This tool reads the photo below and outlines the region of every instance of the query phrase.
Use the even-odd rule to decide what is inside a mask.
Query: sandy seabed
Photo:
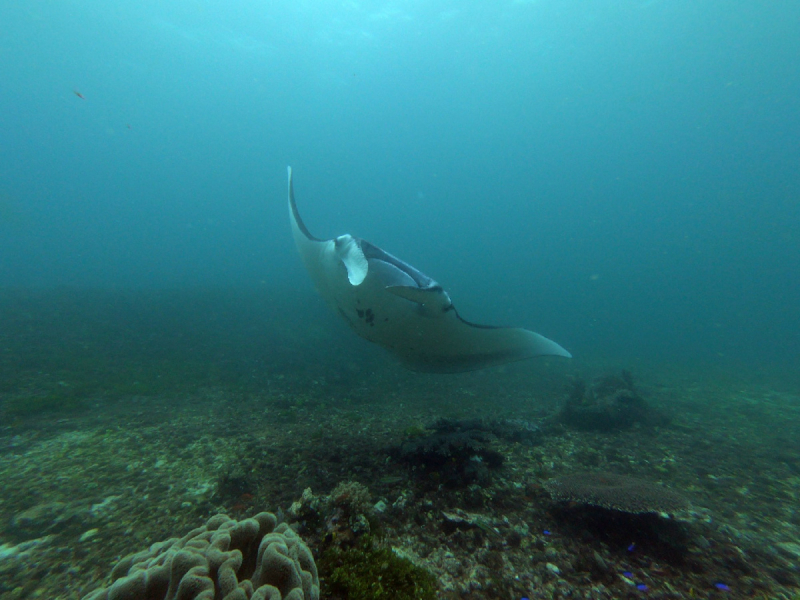
[[[123,555],[189,531],[219,511],[240,519],[267,509],[292,522],[289,506],[308,488],[321,498],[345,480],[363,483],[379,508],[370,514],[375,540],[435,574],[440,598],[795,598],[800,592],[800,396],[795,389],[707,373],[699,376],[657,365],[635,375],[643,397],[671,420],[666,426],[636,426],[617,432],[578,431],[551,422],[564,400],[567,372],[543,364],[495,369],[469,378],[421,376],[396,369],[309,381],[307,374],[277,374],[261,394],[246,394],[214,387],[184,395],[136,396],[105,402],[99,396],[72,414],[42,412],[6,419],[0,431],[0,597],[5,598],[78,598],[108,581],[110,570]],[[408,438],[421,435],[439,417],[510,419],[544,425],[542,439],[533,445],[498,438],[487,442],[504,460],[485,478],[462,485],[437,481],[437,474],[397,460],[392,450]],[[621,473],[664,484],[688,498],[690,507],[674,515],[634,515],[553,502],[541,483],[559,475],[587,471]],[[330,542],[324,523],[314,528],[294,522],[317,557]]]

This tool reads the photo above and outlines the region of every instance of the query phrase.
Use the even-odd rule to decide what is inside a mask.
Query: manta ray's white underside
[[[320,295],[360,336],[383,347],[398,358],[404,365],[414,370],[434,372],[455,372],[468,371],[542,355],[572,357],[569,353],[556,343],[534,332],[525,329],[477,325],[460,318],[448,295],[437,282],[400,260],[366,241],[346,234],[334,239],[320,240],[310,235],[299,215],[294,197],[291,167],[288,174],[290,219],[295,241],[303,261]]]

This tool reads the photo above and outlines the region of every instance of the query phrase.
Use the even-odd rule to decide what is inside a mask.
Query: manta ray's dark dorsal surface
[[[459,372],[473,370],[541,355],[550,355],[571,358],[570,354],[555,342],[526,329],[477,325],[460,318],[449,296],[437,282],[416,269],[368,242],[347,234],[328,240],[320,240],[311,235],[301,219],[294,198],[291,166],[288,170],[288,200],[291,224],[296,244],[305,265],[320,295],[360,336],[385,348],[410,369],[431,372]]]

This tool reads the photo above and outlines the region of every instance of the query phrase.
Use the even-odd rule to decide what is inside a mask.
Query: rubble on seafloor
[[[213,394],[187,403],[138,400],[108,416],[66,419],[1,433],[0,476],[5,488],[0,504],[0,596],[11,599],[39,596],[79,598],[107,582],[110,570],[124,556],[190,531],[220,511],[240,522],[270,509],[307,544],[318,567],[321,598],[377,598],[381,580],[411,598],[612,598],[663,597],[791,598],[798,591],[797,538],[800,525],[794,513],[798,456],[791,437],[780,432],[788,409],[782,404],[780,416],[754,414],[753,403],[729,394],[718,410],[704,395],[702,407],[674,399],[682,390],[670,389],[670,426],[603,431],[553,427],[543,411],[536,411],[485,421],[481,397],[468,405],[460,395],[457,410],[430,398],[419,404],[389,405],[376,412],[370,404],[334,406],[327,400],[292,405],[292,420],[278,419],[264,402]],[[615,485],[625,486],[635,503],[623,505],[618,494],[609,510],[602,494]],[[636,486],[629,479],[658,482],[657,503]],[[784,440],[774,447],[758,443],[768,434]],[[421,425],[417,416],[432,406],[437,410]],[[648,403],[665,412],[654,394],[648,394]],[[666,496],[667,486],[689,504]],[[567,478],[583,475],[583,489]],[[553,481],[563,482],[552,498]]]

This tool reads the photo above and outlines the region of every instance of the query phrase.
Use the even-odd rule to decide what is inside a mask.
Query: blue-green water
[[[0,9],[0,124],[0,287],[183,287],[264,285],[265,297],[282,296],[288,287],[312,291],[292,246],[285,212],[285,166],[294,165],[299,199],[311,231],[323,238],[350,232],[380,245],[444,283],[465,317],[481,322],[524,325],[554,338],[578,356],[619,355],[793,365],[798,351],[798,257],[800,98],[798,6],[789,2],[508,2],[281,2],[5,3]]]

